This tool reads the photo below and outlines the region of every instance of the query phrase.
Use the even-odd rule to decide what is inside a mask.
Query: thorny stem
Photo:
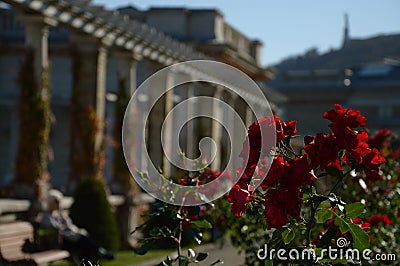
[[[179,229],[177,243],[177,247],[178,261],[180,265],[181,259],[181,244],[183,229],[183,219],[180,219],[179,224]],[[178,210],[178,214],[182,217],[182,206],[180,206]]]
[[[286,149],[289,151],[297,158],[301,157],[301,156],[297,154],[291,146],[290,144],[288,145],[282,141],[280,144]]]
[[[349,170],[343,174],[344,175],[340,178],[339,179],[331,190],[328,194],[328,196],[333,193],[335,192],[338,187],[343,181],[344,177],[348,175],[353,169],[351,169]]]
[[[306,232],[307,242],[306,244],[307,246],[310,245],[311,241],[311,227],[314,221],[314,217],[319,204],[317,206],[313,206],[316,204],[312,203],[312,208],[310,218],[308,222],[307,220]]]
[[[313,201],[312,206],[311,215],[309,220],[307,223],[306,232],[307,240],[307,244],[308,246],[311,242],[311,229],[312,225],[314,222],[314,217],[319,206],[322,202],[323,201],[320,201],[317,203],[315,205]],[[338,187],[343,181],[344,177],[348,175],[353,169],[350,169],[341,176],[333,187],[327,195],[328,196],[335,192]]]

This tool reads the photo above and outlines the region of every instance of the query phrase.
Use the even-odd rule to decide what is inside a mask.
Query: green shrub
[[[103,247],[113,252],[117,250],[119,246],[119,237],[115,214],[113,212],[107,198],[103,183],[95,178],[88,178],[81,181],[78,185],[74,194],[74,202],[70,210],[70,216],[74,223],[78,226],[86,229],[94,240]]]

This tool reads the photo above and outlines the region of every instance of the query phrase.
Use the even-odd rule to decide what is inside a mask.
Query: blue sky
[[[313,47],[318,48],[320,52],[325,52],[332,48],[340,47],[343,36],[344,14],[348,12],[350,23],[350,37],[355,38],[364,38],[381,34],[400,33],[400,0],[337,0],[333,1],[321,0],[255,0],[251,1],[217,0],[149,0],[94,0],[96,4],[105,4],[109,9],[130,4],[144,10],[150,6],[174,6],[200,8],[216,8],[221,11],[228,22],[243,33],[250,37],[259,39],[264,43],[263,56],[263,64],[270,65],[292,55],[300,54]]]

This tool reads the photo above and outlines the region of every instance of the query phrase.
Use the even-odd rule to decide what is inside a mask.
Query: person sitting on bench
[[[85,229],[79,228],[73,224],[71,219],[63,214],[60,207],[60,203],[64,195],[59,191],[53,189],[49,191],[47,198],[47,211],[44,212],[41,221],[41,227],[46,228],[54,228],[59,232],[61,243],[61,247],[69,251],[73,257],[86,260],[91,260],[104,259],[111,260],[115,257],[105,249],[96,243],[89,235]]]

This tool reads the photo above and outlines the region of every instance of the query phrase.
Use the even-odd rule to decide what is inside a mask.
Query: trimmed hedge
[[[108,201],[105,189],[103,183],[97,179],[93,178],[86,178],[79,183],[74,194],[74,202],[70,210],[70,216],[74,223],[78,226],[86,229],[94,240],[109,251],[114,252],[119,249],[119,236],[116,218]]]

